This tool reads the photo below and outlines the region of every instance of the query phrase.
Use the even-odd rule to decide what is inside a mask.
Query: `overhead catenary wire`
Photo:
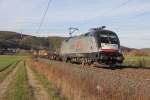
[[[103,13],[106,14],[110,12],[111,12],[111,13],[123,7],[124,6],[125,6],[131,2],[133,0],[125,0],[125,1],[121,3],[118,5],[117,5],[111,9]]]
[[[36,32],[36,33],[40,34],[40,31],[46,17],[46,15],[52,2],[52,0],[49,0],[48,3],[48,4],[44,12],[41,20],[38,28]]]
[[[48,4],[45,11],[44,10],[43,16],[37,29],[36,33],[39,34],[40,34],[40,31],[46,17],[46,15],[52,2],[52,0],[49,0],[48,3]],[[117,6],[105,12],[104,13],[104,14],[110,12],[111,12],[111,13],[117,9],[118,9],[126,5],[131,1],[133,0],[127,0],[123,2]],[[94,17],[93,19],[89,19],[91,20],[95,19]],[[96,16],[96,18],[97,18],[97,17]],[[89,22],[89,21],[88,20],[88,22]]]
[[[123,2],[109,10],[103,13],[104,14],[106,14],[110,12],[112,13],[113,12],[116,10],[117,10],[123,7],[124,6],[125,6],[133,0],[127,0]]]
[[[126,0],[126,1],[122,3],[118,6],[115,8],[117,9],[122,7],[128,4],[128,3],[132,1],[133,0]]]
[[[112,13],[117,10],[123,7],[124,6],[125,6],[131,2],[132,1],[134,0],[125,0],[125,1],[119,4],[114,7],[113,7],[110,9],[102,13],[103,15],[108,14],[111,12]],[[90,23],[88,22],[96,19],[100,17],[101,16],[96,16],[95,18],[89,19],[84,21],[84,23],[82,23],[82,25],[84,25],[88,23]],[[80,25],[81,25],[81,24],[80,24]]]

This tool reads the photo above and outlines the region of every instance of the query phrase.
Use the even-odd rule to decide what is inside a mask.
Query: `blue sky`
[[[73,34],[76,35],[81,34],[88,31],[90,29],[88,28],[98,27],[104,25],[108,27],[106,28],[116,32],[119,36],[122,45],[135,48],[150,48],[150,0],[94,0],[52,0],[52,2],[49,9],[44,22],[40,31],[40,33],[36,33],[36,29],[37,30],[44,11],[46,8],[48,1],[49,0],[0,0],[0,30],[5,30],[21,32],[21,31],[26,34],[34,35],[39,36],[68,36],[68,32],[67,28],[71,26],[76,27],[77,27],[81,30]]]

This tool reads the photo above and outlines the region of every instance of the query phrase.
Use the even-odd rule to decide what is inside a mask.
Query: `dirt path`
[[[42,85],[36,78],[36,77],[32,71],[28,66],[26,66],[27,70],[28,77],[29,79],[29,83],[33,89],[34,93],[34,98],[37,100],[49,100],[49,98],[48,94]]]
[[[2,100],[3,95],[7,90],[9,85],[13,79],[14,76],[18,70],[18,66],[16,66],[10,74],[6,77],[2,83],[0,83],[0,100]]]

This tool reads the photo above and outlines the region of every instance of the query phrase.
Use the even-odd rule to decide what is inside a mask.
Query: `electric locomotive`
[[[119,39],[116,33],[112,31],[108,30],[105,29],[105,26],[103,26],[99,28],[93,28],[88,32],[79,36],[70,37],[63,41],[60,51],[60,55],[62,59],[63,60],[67,62],[73,62],[86,63],[91,64],[95,62],[102,63],[109,65],[114,64],[120,64],[123,62],[124,58],[121,52],[121,48]]]

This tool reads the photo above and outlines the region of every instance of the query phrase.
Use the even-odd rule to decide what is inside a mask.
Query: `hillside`
[[[140,50],[150,55],[150,48],[143,48]]]
[[[146,52],[150,52],[150,48],[143,48],[140,50],[144,50]]]
[[[33,49],[31,48],[35,49],[44,48],[52,50],[58,50],[60,48],[61,42],[64,38],[60,37],[39,37],[27,35],[14,32],[4,31],[0,31],[0,48],[14,48],[29,49]]]

